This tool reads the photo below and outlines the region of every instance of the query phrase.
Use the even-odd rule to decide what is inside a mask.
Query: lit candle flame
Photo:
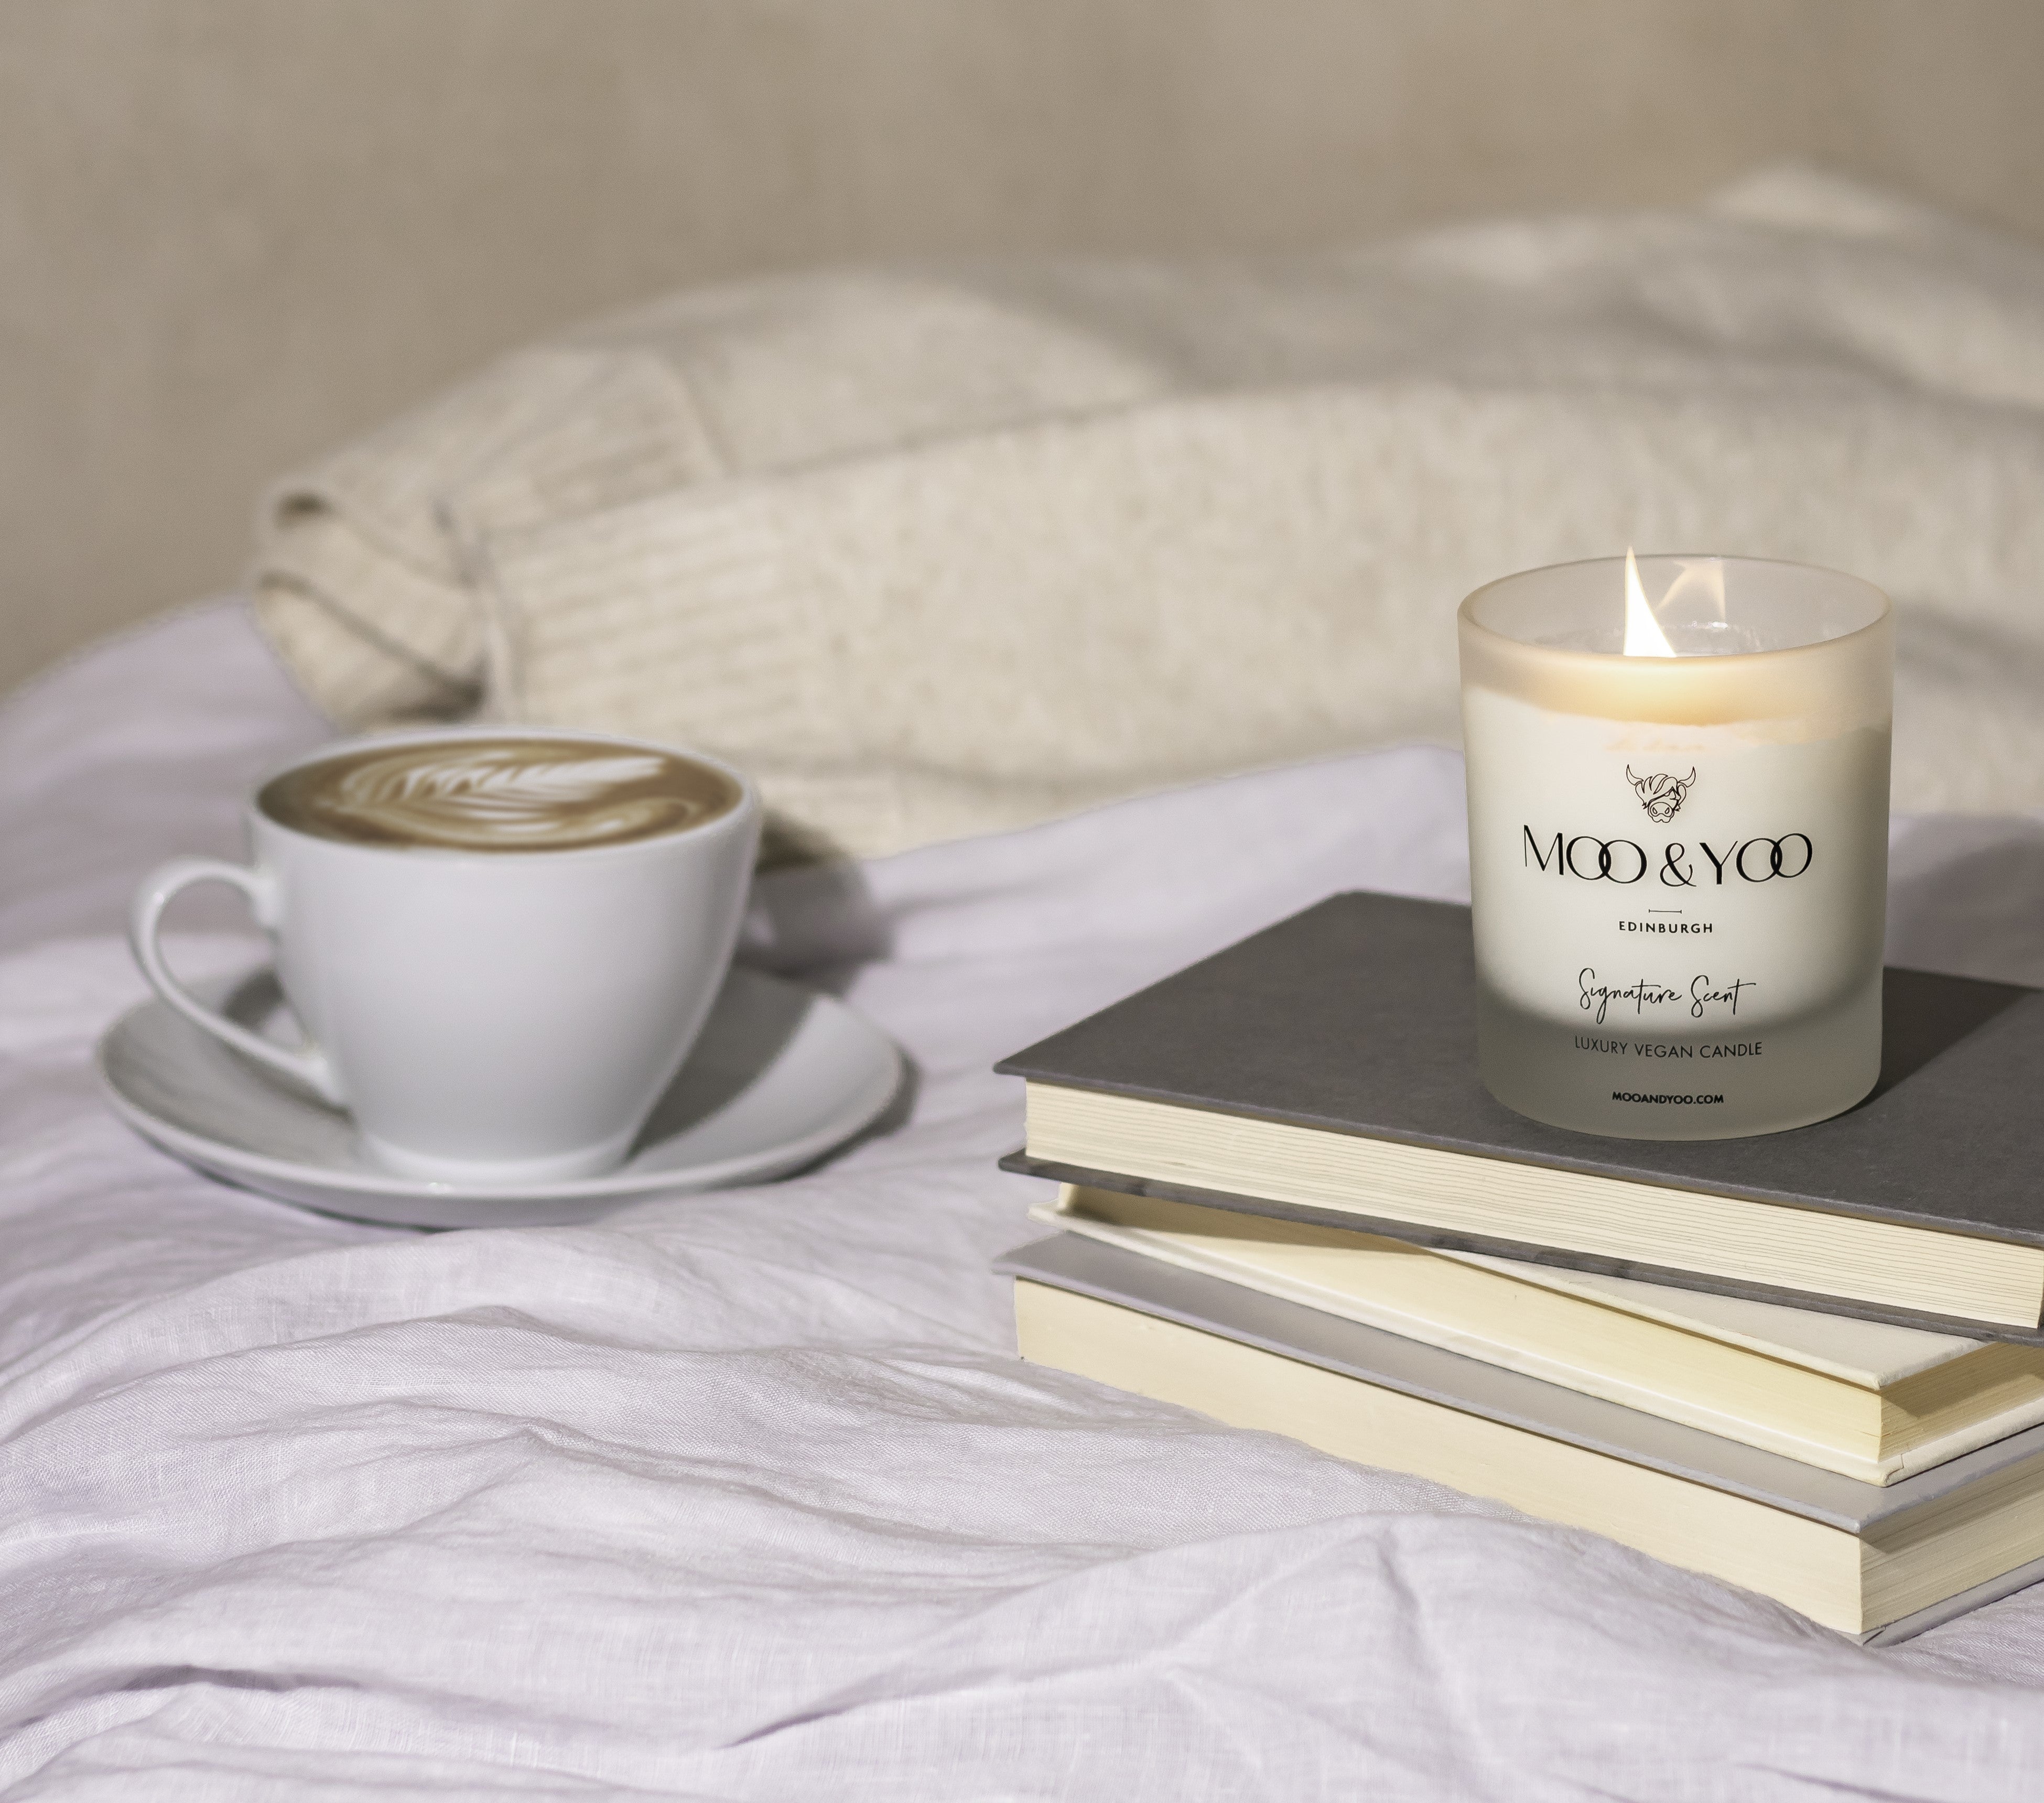
[[[1626,619],[1623,654],[1629,657],[1673,657],[1675,654],[1645,597],[1639,579],[1633,549],[1628,547],[1625,568]]]

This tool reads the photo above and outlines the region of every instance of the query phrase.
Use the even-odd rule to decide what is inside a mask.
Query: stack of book
[[[1028,1144],[1005,1167],[1059,1180],[1058,1203],[1035,1214],[1059,1233],[1008,1256],[1023,1356],[1358,1460],[1433,1478],[1767,1594],[1863,1642],[1899,1639],[2044,1577],[2044,992],[1903,970],[1887,973],[1883,1077],[1869,1100],[1838,1118],[1785,1134],[1705,1142],[1619,1141],[1568,1133],[1514,1115],[1485,1092],[1474,1071],[1474,980],[1466,909],[1385,896],[1340,895],[1003,1061],[1027,1082]],[[1636,1084],[1624,1026],[1607,1020],[1580,1055],[1611,1059],[1615,1086]]]

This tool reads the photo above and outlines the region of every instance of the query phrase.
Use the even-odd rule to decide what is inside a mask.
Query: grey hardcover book
[[[2018,1506],[2034,1516],[2034,1493],[2044,1482],[2044,1425],[2030,1429],[1888,1486],[1873,1485],[1238,1285],[1068,1233],[1021,1247],[995,1264],[1000,1274],[1085,1297],[1608,1459],[1668,1476],[1864,1540],[1907,1546],[1927,1541],[1942,1521],[1964,1520],[1969,1499],[2021,1489]],[[2034,1533],[2009,1542],[2008,1567],[1854,1636],[1873,1644],[1897,1640],[2033,1583],[2044,1574],[2044,1559],[2027,1541],[2044,1541],[2044,1521]],[[1421,1460],[1374,1458],[1367,1444],[1356,1456],[1364,1461],[1443,1478]],[[1509,1457],[1498,1465],[1505,1480],[1489,1492],[1540,1513],[1539,1504],[1511,1492]],[[1080,1370],[1082,1363],[1053,1358],[1041,1361]],[[1645,1544],[1620,1530],[1613,1537]]]
[[[1029,1081],[1030,1142],[1007,1168],[1093,1185],[1969,1335],[2043,1344],[2044,1282],[2044,992],[1896,969],[1886,972],[1882,1076],[1869,1099],[1839,1117],[1782,1134],[1705,1141],[1631,1141],[1573,1133],[1520,1117],[1491,1098],[1476,1072],[1473,951],[1466,907],[1357,892],[1335,896],[1028,1048],[997,1067]]]

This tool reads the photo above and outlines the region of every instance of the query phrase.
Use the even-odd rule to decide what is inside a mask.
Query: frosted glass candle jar
[[[1466,600],[1458,616],[1481,1076],[1498,1100],[1535,1120],[1595,1134],[1656,1140],[1725,1137],[1786,1130],[1836,1114],[1866,1095],[1878,1076],[1892,685],[1892,633],[1887,597],[1857,577],[1810,566],[1746,558],[1653,557],[1600,560],[1534,570],[1487,585]]]

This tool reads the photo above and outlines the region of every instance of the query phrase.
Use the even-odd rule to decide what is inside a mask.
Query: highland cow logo
[[[1649,818],[1657,823],[1666,823],[1677,813],[1697,774],[1695,766],[1686,777],[1678,779],[1662,772],[1644,777],[1635,776],[1628,765],[1625,773]]]

